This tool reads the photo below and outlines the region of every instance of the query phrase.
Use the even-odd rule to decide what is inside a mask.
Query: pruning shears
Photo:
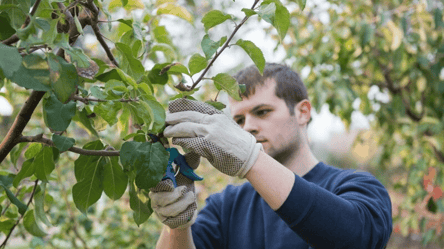
[[[169,158],[167,167],[166,172],[162,180],[170,179],[173,183],[175,188],[177,187],[176,175],[180,173],[186,177],[194,181],[201,181],[204,179],[196,174],[195,175],[194,169],[190,167],[186,161],[184,156],[175,148],[165,148],[169,153]],[[157,136],[153,134],[148,135],[154,140],[152,141],[156,142],[160,140]]]
[[[181,154],[179,152],[176,148],[169,148],[165,149],[170,153],[170,155],[165,175],[162,179],[163,180],[169,179],[173,181],[174,187],[177,187],[176,179],[176,175],[180,172],[181,173],[186,177],[194,181],[199,181],[203,180],[203,178],[197,175],[194,171],[187,163],[184,156]],[[173,167],[175,163],[176,167]]]

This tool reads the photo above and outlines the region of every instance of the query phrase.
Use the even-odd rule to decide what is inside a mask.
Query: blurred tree
[[[395,210],[395,232],[400,232],[405,236],[411,232],[422,233],[424,244],[437,239],[444,241],[443,227],[444,221],[444,48],[443,37],[444,33],[443,8],[443,1],[378,1],[337,1],[320,2],[318,7],[310,5],[304,12],[296,11],[291,13],[291,24],[287,39],[282,43],[288,52],[286,61],[291,61],[294,68],[310,72],[306,80],[310,96],[317,110],[327,102],[332,113],[338,115],[348,127],[351,122],[351,114],[355,111],[360,111],[369,118],[373,130],[371,140],[376,141],[380,152],[370,162],[375,169],[375,174],[380,178],[389,178],[386,184],[406,196],[399,210]]]

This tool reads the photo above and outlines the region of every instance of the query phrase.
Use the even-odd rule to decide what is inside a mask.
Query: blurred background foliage
[[[267,61],[285,63],[300,73],[308,88],[310,98],[318,115],[326,109],[340,119],[343,129],[335,136],[334,131],[325,139],[312,139],[312,146],[318,158],[335,166],[370,171],[387,187],[392,198],[394,229],[388,248],[444,248],[443,226],[444,222],[444,116],[444,41],[443,1],[434,0],[406,0],[308,1],[302,13],[296,1],[283,1],[290,12],[291,24],[286,37],[282,41],[274,28],[263,20],[250,20],[236,36],[240,38],[247,36],[261,48]],[[73,164],[79,155],[66,151],[60,158],[52,175],[53,181],[48,184],[45,209],[53,226],[40,225],[49,235],[40,238],[29,235],[20,222],[9,245],[13,248],[154,248],[162,225],[153,217],[139,227],[134,223],[127,194],[117,201],[112,201],[105,195],[89,209],[87,217],[77,210],[73,202],[71,190],[75,182]],[[251,3],[239,3],[242,1],[201,1],[197,0],[169,1],[128,0],[124,8],[121,0],[105,0],[102,5],[110,11],[101,15],[103,33],[111,47],[118,41],[122,42],[129,29],[125,23],[108,20],[133,19],[147,36],[144,68],[150,68],[159,63],[189,60],[190,55],[201,51],[200,40],[205,34],[200,18],[209,10],[218,9],[237,17],[242,17],[241,8],[249,8]],[[228,184],[238,184],[242,181],[222,175],[204,161],[196,172],[206,179],[196,184],[200,209],[204,204],[205,198],[212,193],[220,191]],[[12,105],[13,113],[9,116],[0,116],[0,140],[4,136],[30,92],[7,82],[1,95]],[[253,62],[236,48],[232,48],[215,63],[209,72],[233,72]],[[103,120],[96,120],[96,127],[104,126],[99,136],[104,143],[118,147],[122,142],[121,137],[132,132],[120,124],[107,127]],[[75,45],[84,49],[88,56],[108,61],[106,55],[96,40],[92,30],[87,28]],[[0,228],[3,239],[12,223],[19,215],[18,211],[3,194],[0,198],[2,209]],[[189,78],[170,77],[166,85],[154,85],[157,100],[166,106],[167,101],[177,93],[173,90],[178,81],[190,82]],[[41,103],[23,133],[30,136],[50,131],[43,123]],[[66,133],[76,138],[76,144],[84,144],[91,140],[89,133],[76,123],[72,123]],[[1,176],[17,174],[24,159],[22,154],[15,165],[9,157],[1,164]],[[213,84],[204,84],[194,96],[201,100],[215,99],[217,91]],[[227,22],[209,31],[214,41],[229,34],[234,24]],[[159,6],[174,1],[183,9],[175,16],[155,12]],[[32,192],[34,181],[27,179],[16,192],[19,199],[24,200]],[[310,128],[311,138],[322,131],[315,129],[317,120],[315,116]],[[357,117],[366,124],[356,129]],[[222,94],[219,98],[222,102],[227,97]],[[334,126],[332,120],[327,126]]]

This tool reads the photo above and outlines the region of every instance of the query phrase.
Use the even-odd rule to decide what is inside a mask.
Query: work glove
[[[181,98],[170,102],[169,107],[170,112],[166,115],[166,122],[168,125],[163,132],[166,137],[173,137],[172,143],[206,158],[217,169],[221,172],[230,176],[236,176],[243,178],[253,165],[262,149],[262,145],[258,143],[253,135],[243,129],[230,118],[212,106],[206,103]]]
[[[151,206],[154,212],[161,222],[172,229],[179,228],[185,228],[191,226],[195,221],[197,214],[197,207],[194,181],[185,176],[179,172],[176,176],[177,187],[175,188],[172,180],[170,179],[163,180],[156,185],[156,187],[150,189],[149,196],[151,200]],[[196,169],[200,162],[200,156],[192,152],[184,155],[186,162],[191,168]]]

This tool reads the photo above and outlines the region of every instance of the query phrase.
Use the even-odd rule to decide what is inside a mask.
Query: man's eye
[[[236,119],[235,121],[238,125],[242,125],[244,121],[243,119]]]
[[[271,110],[259,110],[259,112],[258,110],[256,114],[259,116],[263,116],[269,113]]]

